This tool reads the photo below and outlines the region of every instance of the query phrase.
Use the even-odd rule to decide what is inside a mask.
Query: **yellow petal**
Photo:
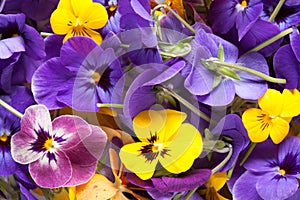
[[[271,126],[271,119],[269,118],[267,113],[262,111],[262,110],[254,108],[250,108],[245,111],[242,116],[242,120],[245,127],[248,132],[249,139],[253,142],[261,142],[265,141],[268,137],[272,127]]]
[[[186,118],[186,114],[178,111],[166,109],[166,110],[155,111],[153,110],[147,110],[140,113],[133,119],[133,126],[135,133],[140,140],[143,141],[147,142],[149,138],[151,133],[152,135],[156,133],[158,136],[158,142],[164,142],[170,139],[176,132],[176,131],[180,126],[185,119]]]
[[[164,156],[159,157],[159,161],[165,169],[172,173],[176,174],[187,171],[192,165],[195,159],[199,156],[202,151],[203,142],[202,144],[202,138],[198,130],[190,124],[186,123],[179,128],[177,133],[172,142],[163,147],[168,150]]]
[[[72,30],[73,28],[74,23],[75,25],[76,20],[75,16],[69,11],[64,9],[56,9],[52,14],[50,18],[50,23],[54,33],[59,34],[66,34]]]
[[[79,17],[80,22],[82,22],[85,27],[92,29],[98,29],[104,27],[108,20],[108,14],[105,7],[102,4],[98,3],[91,3],[88,8],[82,12],[82,13]]]
[[[270,133],[270,136],[273,142],[276,144],[280,143],[287,135],[289,130],[289,123],[285,120],[279,117],[272,119],[272,129]]]
[[[76,187],[76,199],[79,200],[88,200],[109,199],[113,197],[117,193],[118,189],[115,187],[113,183],[109,181],[106,177],[100,174],[95,174],[86,184],[80,185]]]
[[[272,89],[268,89],[264,95],[260,98],[258,99],[258,103],[261,109],[266,112],[272,116],[279,116],[281,113],[283,109],[284,100],[282,95],[279,91]]]
[[[158,162],[159,155],[151,161],[147,160],[145,156],[140,150],[144,147],[150,143],[145,143],[139,142],[137,143],[127,144],[120,149],[120,158],[122,162],[128,170],[132,171],[134,173],[139,177],[144,180],[151,178],[153,176],[156,166]]]
[[[65,37],[63,41],[64,42],[68,40],[70,38],[74,36],[85,36],[90,38],[94,40],[97,44],[101,44],[102,43],[102,39],[101,35],[97,32],[89,29],[84,29],[84,31],[76,32],[73,31],[73,29],[69,31]]]
[[[69,195],[69,200],[76,200],[76,187],[74,186],[72,187],[68,187]]]
[[[83,15],[88,9],[91,4],[93,4],[92,0],[71,0],[71,4],[73,11],[74,15],[77,17],[79,17]]]
[[[219,191],[225,184],[227,180],[227,173],[225,172],[220,172],[216,173],[212,175],[211,176],[208,181],[208,183],[210,187],[214,187],[216,191]]]
[[[284,103],[283,110],[281,114],[282,117],[292,117],[296,116],[300,114],[300,94],[298,90],[297,89],[291,90],[284,89],[282,94],[284,99]]]

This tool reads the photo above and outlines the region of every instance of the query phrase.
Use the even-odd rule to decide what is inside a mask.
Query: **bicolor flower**
[[[31,176],[38,186],[49,188],[53,188],[79,185],[85,183],[94,175],[98,161],[105,147],[107,138],[106,134],[98,127],[87,124],[81,117],[67,115],[58,117],[51,123],[50,115],[47,108],[43,105],[35,105],[26,109],[25,113],[21,120],[21,130],[12,136],[11,141],[11,150],[13,159],[17,162],[23,164],[29,164],[29,171]]]
[[[202,139],[200,133],[195,127],[188,123],[182,124],[186,117],[186,114],[178,111],[168,109],[159,111],[147,110],[140,113],[133,119],[133,128],[136,135],[141,142],[132,143],[123,146],[120,151],[120,159],[127,169],[133,172],[140,178],[144,180],[151,178],[154,174],[154,173],[159,162],[168,172],[176,174],[187,171],[192,165],[194,161],[200,154],[202,150]]]
[[[276,145],[269,140],[262,143],[257,144],[255,148],[243,166],[248,170],[240,176],[235,183],[232,190],[233,198],[237,200],[252,199],[261,200],[266,199],[279,200],[288,199],[286,200],[299,199],[298,185],[299,186],[298,180],[300,177],[300,137],[288,137],[283,142],[278,145]]]
[[[252,108],[248,109],[243,113],[242,120],[246,129],[247,129],[249,138],[253,142],[263,142],[270,136],[271,140],[276,144],[280,143],[287,135],[289,130],[289,123],[293,117],[300,114],[300,94],[298,90],[290,90],[284,89],[282,93],[276,90],[272,89],[268,89],[266,93],[262,97],[258,99],[258,104],[260,109],[256,108]]]
[[[85,36],[91,38],[98,44],[102,43],[102,38],[100,34],[94,30],[104,27],[108,20],[108,15],[106,10],[104,6],[98,3],[96,3],[91,0],[61,0],[58,5],[57,9],[52,13],[50,20],[51,26],[55,34],[66,34],[66,35],[63,41],[64,43],[68,39],[73,36]]]
[[[39,68],[35,73],[32,80],[32,90],[35,98],[38,103],[46,105],[49,109],[53,109],[65,107],[67,105],[77,110],[94,111],[98,111],[97,103],[112,103],[112,95],[116,84],[121,78],[123,74],[120,64],[115,55],[113,49],[109,48],[104,50],[92,40],[86,37],[73,37],[63,44],[59,58],[56,57],[49,60],[39,67]],[[49,86],[49,80],[52,80],[51,84]]]

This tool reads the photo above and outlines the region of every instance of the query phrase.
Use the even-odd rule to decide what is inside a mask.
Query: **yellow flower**
[[[261,109],[253,108],[248,109],[243,113],[242,120],[248,132],[249,137],[252,142],[262,142],[266,140],[269,136],[275,144],[280,143],[287,135],[289,131],[289,123],[293,117],[300,114],[300,94],[298,90],[290,90],[284,89],[281,95],[279,91],[272,89],[268,89],[266,93],[258,100],[258,104]]]
[[[102,43],[102,38],[100,34],[92,29],[98,29],[103,27],[107,23],[108,19],[108,15],[106,10],[104,6],[99,3],[95,3],[91,0],[61,0],[58,5],[57,9],[52,13],[50,20],[51,25],[54,33],[59,34],[66,34],[66,35],[63,41],[64,43],[68,39],[73,36],[85,36],[91,38],[98,44]]]
[[[176,174],[186,171],[191,167],[194,161],[200,154],[202,150],[202,138],[198,130],[190,124],[186,123],[182,124],[186,117],[185,113],[167,109],[158,111],[151,110],[143,111],[136,116],[133,121],[133,128],[136,135],[141,141],[123,146],[120,151],[120,158],[127,169],[133,172],[142,179],[145,180],[151,178],[155,171],[158,162],[169,172]]]
[[[206,189],[200,190],[200,194],[203,195],[205,195],[205,199],[216,200],[229,200],[218,193],[218,192],[225,184],[227,180],[227,176],[226,172],[218,172],[212,175],[211,176],[205,185],[206,187]]]

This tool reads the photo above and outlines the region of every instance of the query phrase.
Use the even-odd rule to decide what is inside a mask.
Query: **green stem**
[[[23,114],[18,111],[8,104],[1,99],[0,100],[0,105],[7,109],[9,111],[13,114],[20,118],[24,117],[23,116]]]
[[[183,19],[171,8],[168,5],[164,4],[161,4],[157,5],[157,6],[153,8],[152,12],[152,16],[154,12],[160,8],[164,8],[168,10],[182,23],[193,33],[196,34],[196,32],[194,28]]]
[[[281,8],[285,1],[286,0],[280,0],[279,2],[272,13],[268,21],[271,22],[273,22],[274,18],[275,19],[279,12]]]
[[[232,156],[233,152],[232,146],[231,144],[227,144],[229,149],[229,153],[228,154],[222,162],[214,168],[212,170],[212,174],[216,173],[216,172],[222,168],[229,160]]]
[[[217,61],[212,61],[213,63],[218,65],[220,66],[224,66],[235,69],[249,73],[261,78],[269,82],[275,83],[286,84],[286,80],[284,79],[271,77],[263,73],[246,67],[237,65],[230,63],[218,61],[216,60]]]
[[[117,108],[123,108],[124,105],[122,104],[103,104],[99,103],[98,102],[97,107],[102,108],[108,107]]]
[[[160,89],[163,90],[166,94],[170,95],[175,98],[185,106],[200,117],[208,122],[210,122],[217,123],[215,122],[211,119],[204,113],[202,112],[193,105],[176,93],[168,89],[161,86],[157,86],[159,90]]]
[[[194,189],[189,191],[185,197],[184,200],[189,200],[196,191],[198,188],[194,188]]]
[[[290,28],[288,29],[287,29],[283,31],[269,39],[258,45],[252,49],[242,55],[242,56],[247,54],[251,52],[256,52],[260,50],[274,42],[279,39],[293,32],[293,30],[294,29]]]
[[[251,145],[246,154],[240,163],[240,166],[242,166],[248,158],[254,149],[256,145],[256,143],[251,143]]]
[[[40,34],[42,37],[46,37],[54,34],[52,33],[44,32],[40,32]]]

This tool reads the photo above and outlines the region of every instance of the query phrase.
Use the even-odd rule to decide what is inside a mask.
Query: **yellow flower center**
[[[53,146],[54,140],[53,138],[49,138],[45,141],[44,146],[44,148],[47,150],[51,149],[54,145]]]
[[[109,11],[112,12],[116,10],[117,9],[117,5],[112,5],[109,7]]]
[[[0,141],[5,142],[7,141],[8,137],[5,133],[1,136],[0,137]]]
[[[101,77],[101,76],[98,72],[94,72],[91,76],[91,78],[95,81],[93,82],[98,83],[100,81]]]
[[[283,169],[279,169],[278,172],[280,172],[283,177],[286,173],[287,172]]]
[[[160,144],[153,144],[152,148],[152,152],[154,153],[158,152],[162,150],[162,145],[163,147],[162,143],[158,143]]]
[[[261,114],[261,115],[256,117],[260,118],[259,121],[261,121],[261,129],[264,130],[264,129],[269,127],[272,123],[272,120],[274,117],[267,114]]]
[[[247,5],[248,5],[246,0],[242,0],[241,4],[243,7],[247,7]]]

